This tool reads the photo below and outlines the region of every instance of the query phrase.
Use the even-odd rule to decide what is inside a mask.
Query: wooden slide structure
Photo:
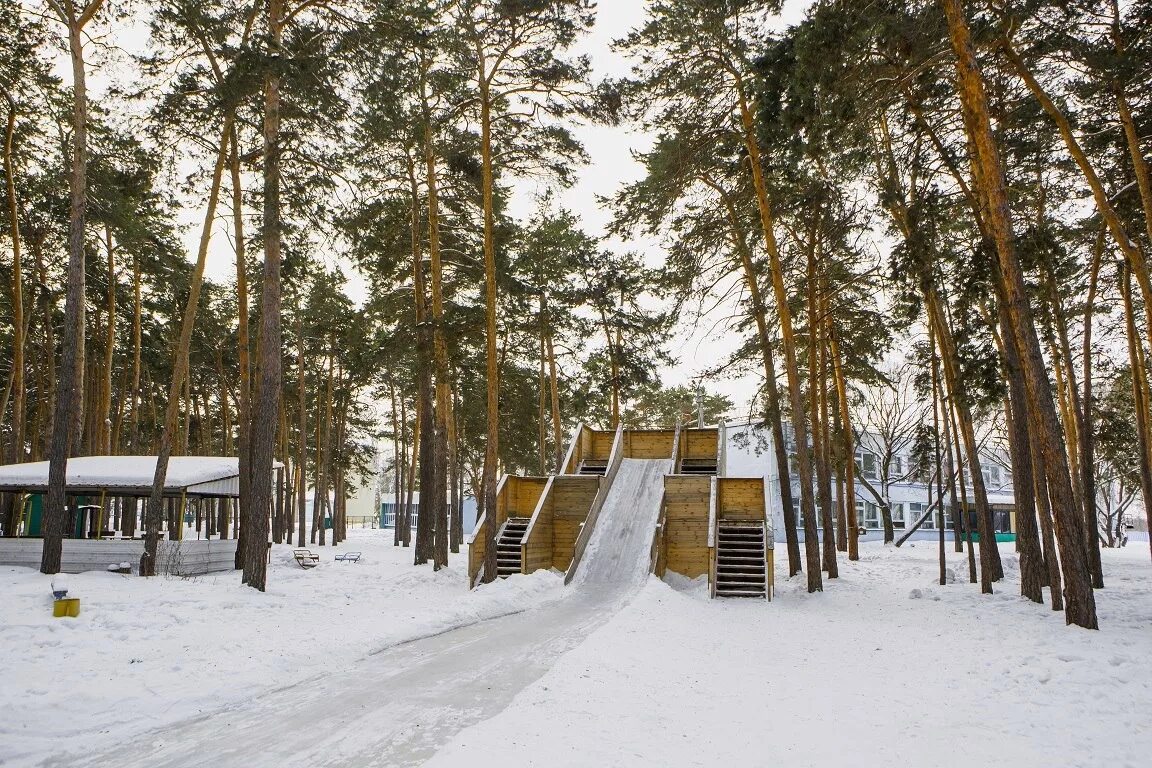
[[[480,516],[469,544],[469,577],[472,588],[482,581],[488,525],[496,527],[498,577],[544,569],[565,570],[568,584],[576,572],[623,459],[671,459],[671,473],[664,476],[659,518],[652,535],[649,570],[662,578],[669,570],[692,579],[707,575],[711,597],[756,597],[771,600],[773,584],[773,543],[767,515],[764,477],[736,478],[725,476],[725,426],[700,428],[594,430],[583,424],[575,429],[559,473],[545,477],[504,475],[499,482],[495,509]]]

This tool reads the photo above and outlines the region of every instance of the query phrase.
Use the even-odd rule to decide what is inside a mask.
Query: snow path
[[[651,578],[633,600],[493,718],[461,731],[431,759],[425,768],[585,768],[589,766],[685,768],[745,767],[962,768],[1004,766],[1015,768],[1147,768],[1152,750],[1152,731],[1147,724],[1152,692],[1146,664],[1152,650],[1152,566],[1143,547],[1103,551],[1106,588],[1096,593],[1102,629],[1099,633],[1066,626],[1062,615],[1019,598],[1018,558],[1009,545],[1001,548],[1007,579],[989,597],[967,582],[965,556],[948,552],[949,563],[962,582],[938,586],[935,548],[918,543],[898,549],[863,541],[859,563],[841,563],[841,578],[825,582],[825,593],[807,595],[804,577],[784,578],[786,563],[777,562],[780,587],[776,601],[708,599],[707,579]]]
[[[263,697],[178,723],[157,733],[145,734],[101,755],[58,755],[39,764],[45,768],[75,768],[114,765],[120,768],[158,768],[296,766],[414,766],[426,761],[461,729],[497,715],[525,688],[543,676],[561,656],[579,644],[629,602],[646,580],[651,531],[659,512],[660,491],[667,460],[624,460],[609,492],[578,575],[567,597],[534,610],[476,623],[408,643],[368,657],[339,670],[273,691]],[[320,627],[317,645],[321,653],[329,628]]]

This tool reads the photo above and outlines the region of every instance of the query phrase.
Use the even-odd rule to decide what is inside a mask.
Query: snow
[[[1061,615],[1018,597],[1017,562],[1010,546],[1002,546],[1008,579],[989,597],[968,583],[965,558],[948,551],[955,583],[937,585],[936,548],[924,542],[898,549],[867,542],[858,563],[841,562],[842,578],[826,582],[824,594],[807,595],[803,578],[785,579],[785,553],[777,550],[777,600],[708,600],[706,579],[592,581],[564,588],[558,573],[537,573],[466,591],[462,556],[441,573],[410,565],[411,550],[391,548],[390,532],[356,530],[345,548],[366,554],[361,564],[334,563],[327,547],[318,568],[305,572],[290,561],[290,548],[276,547],[266,596],[240,586],[236,575],[147,580],[97,572],[68,577],[69,594],[83,598],[79,619],[51,619],[50,578],[24,569],[0,568],[0,644],[7,649],[0,693],[0,766],[236,766],[423,765],[439,768],[490,766],[774,765],[941,766],[1144,766],[1152,746],[1144,715],[1152,704],[1146,661],[1152,654],[1152,567],[1145,546],[1103,551],[1107,588],[1097,592],[1101,632],[1067,627]],[[601,572],[622,549],[605,546],[627,530],[605,505],[604,542],[586,554],[590,572]],[[643,499],[643,482],[629,498]]]
[[[520,695],[501,715],[461,732],[428,763],[429,768],[620,765],[945,766],[1145,766],[1152,751],[1152,732],[1145,719],[1152,697],[1146,666],[1152,647],[1152,567],[1144,548],[1104,551],[1107,588],[1097,593],[1102,631],[1093,632],[1065,626],[1062,616],[1019,598],[1013,575],[1015,555],[1003,548],[1010,581],[989,598],[969,584],[961,556],[948,554],[960,583],[939,587],[934,547],[894,548],[867,544],[858,564],[841,563],[842,579],[827,583],[823,594],[807,595],[802,578],[779,578],[776,601],[708,600],[706,580],[673,579],[674,586],[651,577],[636,599]],[[908,599],[918,589],[923,599]]]
[[[82,598],[78,619],[52,618],[51,583],[63,581],[27,568],[0,567],[0,647],[7,649],[0,677],[0,766],[35,765],[51,754],[97,752],[134,735],[161,733],[171,724],[250,700],[332,669],[342,669],[400,643],[541,604],[562,594],[562,577],[549,571],[515,578],[468,593],[464,553],[452,556],[449,567],[433,574],[430,566],[413,567],[411,548],[393,548],[391,530],[353,529],[342,547],[311,547],[321,554],[321,565],[306,571],[297,566],[287,545],[274,546],[266,595],[241,585],[238,571],[191,578],[142,578],[99,571],[66,576],[69,596]],[[364,557],[359,563],[333,562],[336,553],[360,550]]]
[[[102,488],[139,489],[152,487],[157,460],[157,456],[87,456],[70,458],[67,463],[67,485],[77,488]],[[166,476],[165,489],[178,490],[190,486],[238,476],[238,459],[234,457],[174,456],[169,459]],[[49,462],[43,461],[0,466],[0,487],[21,488],[45,488],[48,482]]]

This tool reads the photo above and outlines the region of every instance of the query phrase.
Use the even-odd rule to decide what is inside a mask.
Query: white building
[[[380,493],[379,526],[383,528],[394,528],[398,504],[394,493]],[[470,534],[473,530],[475,525],[477,509],[476,500],[469,496],[462,498],[462,529],[465,534]],[[418,516],[419,491],[414,491],[412,501],[411,522],[414,531]]]
[[[891,509],[893,525],[897,538],[923,516],[935,498],[935,484],[929,489],[927,479],[914,471],[910,455],[911,441],[906,445],[888,446],[876,435],[864,432],[856,453],[857,479],[855,486],[857,521],[866,538],[882,538],[883,525],[880,499],[886,500]],[[781,484],[770,429],[745,424],[728,426],[726,469],[728,476],[764,476],[776,541],[784,541],[784,522],[780,490]],[[982,472],[993,512],[998,539],[1014,539],[1014,496],[1009,460],[998,452],[986,451],[981,454]],[[790,451],[791,475],[789,480],[798,527],[803,541],[802,521],[799,511],[799,486],[794,451]],[[938,512],[925,520],[911,538],[916,539],[936,538],[941,520]],[[952,531],[953,522],[950,515],[942,522],[946,530]],[[786,427],[785,439],[790,440],[791,430]],[[972,500],[972,490],[968,488],[968,502]],[[948,490],[945,483],[946,503]]]

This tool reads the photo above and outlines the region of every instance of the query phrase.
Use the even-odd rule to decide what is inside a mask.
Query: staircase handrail
[[[556,476],[552,474],[547,480],[521,541],[521,572],[525,574],[530,573],[528,569],[528,548],[538,522],[546,506],[550,502]]]
[[[726,476],[726,425],[723,419],[718,421],[717,434],[717,476],[722,477]]]
[[[658,576],[663,576],[659,571],[660,560],[664,549],[665,533],[667,517],[666,489],[662,489],[660,497],[660,511],[656,525],[654,529],[652,543],[650,549],[650,561],[649,572]]]
[[[774,558],[769,554],[773,549],[767,518],[762,523],[763,530],[764,552],[765,594],[766,600],[770,602],[772,599],[772,590],[774,583]]]
[[[576,427],[572,435],[569,446],[561,466],[557,468],[556,474],[574,474],[578,460],[578,455],[580,440],[585,429],[585,424],[582,420]]]
[[[478,517],[472,533],[467,542],[469,555],[469,590],[482,580],[483,570],[483,559],[481,558],[479,564],[475,564],[475,542],[480,536],[484,535],[490,512],[487,510]],[[509,477],[506,472],[501,477],[498,483],[496,495],[496,505],[498,511],[500,498],[504,491]],[[498,513],[493,515],[498,527],[501,523]]]
[[[600,480],[599,488],[583,525],[576,539],[572,559],[565,577],[565,585],[569,584],[572,580],[581,561],[582,557],[608,493],[623,458],[623,425],[621,422],[617,427],[604,476]]]
[[[679,474],[680,452],[680,445],[682,430],[682,422],[678,419],[675,425],[671,458],[670,474]]]
[[[708,533],[707,544],[710,553],[709,562],[709,583],[710,597],[714,599],[716,592],[718,523],[718,500],[719,490],[717,477],[712,477],[710,484]]]

